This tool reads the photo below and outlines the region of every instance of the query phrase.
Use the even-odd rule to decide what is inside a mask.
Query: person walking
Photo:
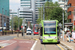
[[[71,32],[68,30],[66,34],[67,38],[67,41],[71,42],[70,38]]]
[[[75,44],[75,32],[72,32],[72,37]]]

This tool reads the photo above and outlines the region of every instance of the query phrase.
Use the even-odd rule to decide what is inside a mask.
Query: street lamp
[[[73,29],[74,31],[74,26],[75,14],[75,7],[73,12],[72,10],[73,16]]]
[[[13,33],[13,11],[12,13],[12,35]]]
[[[7,29],[7,24],[6,26],[7,22],[7,16],[5,17],[5,21],[6,31]],[[5,11],[5,15],[7,15],[7,11],[6,9]]]
[[[3,33],[4,22],[3,11],[3,7],[2,9],[2,31]]]
[[[19,12],[20,8],[18,8],[18,30],[17,37],[19,37],[19,22],[20,24],[19,17]]]

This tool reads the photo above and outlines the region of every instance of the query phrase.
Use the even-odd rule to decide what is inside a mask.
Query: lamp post
[[[12,14],[12,35],[13,33],[13,12]]]
[[[6,26],[7,22],[7,16],[5,17],[5,21],[6,31],[7,29],[7,24]],[[6,9],[5,11],[5,15],[7,15],[7,11]]]
[[[41,21],[42,19],[42,3],[41,5]]]
[[[17,37],[19,37],[19,22],[20,24],[19,17],[19,12],[20,8],[18,8],[18,30]]]
[[[2,34],[3,32],[4,22],[3,11],[3,7],[2,9]]]
[[[75,14],[75,7],[73,12],[72,10],[73,16],[73,29],[74,31],[74,26]]]

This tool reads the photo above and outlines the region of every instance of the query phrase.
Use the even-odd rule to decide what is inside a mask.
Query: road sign
[[[6,27],[6,23],[4,23],[5,28]]]
[[[23,28],[23,26],[20,27]]]

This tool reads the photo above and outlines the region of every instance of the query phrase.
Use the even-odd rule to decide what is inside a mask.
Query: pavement
[[[75,50],[75,43],[71,41],[72,42],[67,42],[66,40],[62,41],[64,40],[61,40],[60,44],[64,45],[66,48],[73,50]]]

